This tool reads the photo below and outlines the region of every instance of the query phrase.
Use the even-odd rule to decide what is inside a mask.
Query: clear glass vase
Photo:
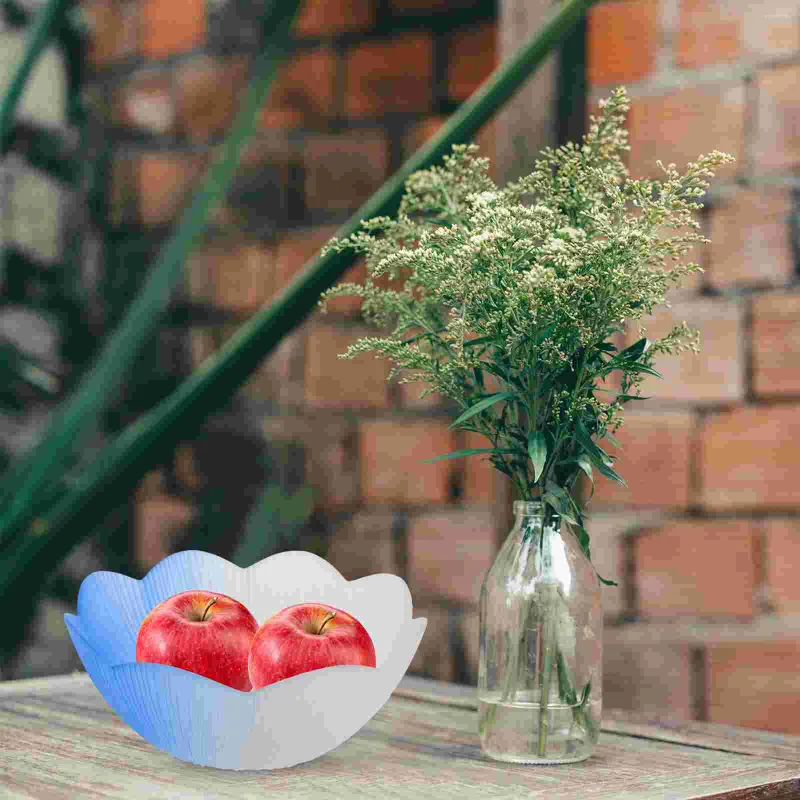
[[[540,501],[514,501],[514,525],[482,584],[480,599],[480,637],[478,689],[480,742],[483,752],[493,759],[509,762],[551,764],[577,762],[590,757],[599,736],[602,702],[602,613],[600,581],[567,522]]]

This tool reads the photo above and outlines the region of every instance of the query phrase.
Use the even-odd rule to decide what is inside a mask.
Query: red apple
[[[250,691],[251,686],[248,674],[248,655],[251,642],[258,627],[257,621],[243,604],[221,593],[202,590],[191,590],[174,595],[153,608],[142,622],[137,636],[136,661],[165,664],[195,673],[242,691]]]
[[[248,663],[250,680],[254,690],[301,673],[337,665],[360,665],[376,667],[375,650],[370,636],[359,621],[345,611],[320,603],[305,603],[288,607],[274,615],[261,625],[251,643]]]

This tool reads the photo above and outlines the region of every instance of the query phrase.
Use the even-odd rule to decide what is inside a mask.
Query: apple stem
[[[326,617],[320,626],[318,630],[318,635],[322,633],[322,631],[325,626],[330,620],[336,616],[336,611],[333,611]]]
[[[214,596],[209,602],[205,608],[202,616],[200,622],[205,621],[206,615],[211,607],[218,601],[218,597]]]

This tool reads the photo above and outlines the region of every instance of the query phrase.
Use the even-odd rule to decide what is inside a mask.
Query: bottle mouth
[[[513,510],[515,515],[539,517],[544,517],[545,513],[545,505],[541,499],[527,501],[517,500],[513,501]],[[559,517],[560,515],[551,508],[549,513],[553,517]]]

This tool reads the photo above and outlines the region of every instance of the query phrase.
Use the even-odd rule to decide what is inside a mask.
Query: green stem
[[[539,717],[538,754],[540,758],[545,758],[547,745],[549,722],[549,707],[550,690],[556,644],[556,611],[555,604],[552,600],[552,596],[557,590],[557,586],[541,586],[548,594],[547,601],[542,604],[544,618],[542,626],[542,661],[539,684]],[[544,562],[545,557],[544,548],[546,524],[543,524],[540,540],[540,550]]]

